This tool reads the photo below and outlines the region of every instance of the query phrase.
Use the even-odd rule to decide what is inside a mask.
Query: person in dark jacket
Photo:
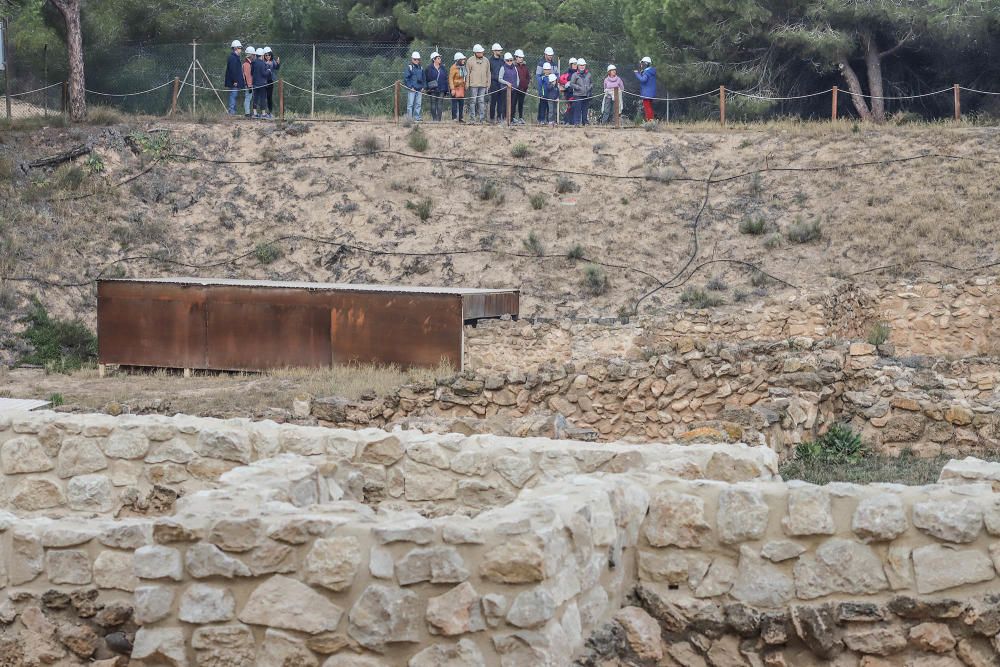
[[[550,127],[556,125],[558,114],[557,110],[559,95],[559,80],[557,75],[553,71],[553,66],[549,63],[543,63],[543,74],[539,81],[540,105],[543,121],[539,124],[547,122]]]
[[[254,93],[253,98],[253,118],[270,118],[266,111],[267,99],[268,69],[264,62],[263,57],[259,57],[254,60],[251,65],[251,70],[252,84]]]
[[[268,118],[273,115],[273,97],[274,83],[277,79],[277,72],[280,68],[280,57],[276,58],[273,53],[270,47],[265,46],[263,50],[263,62],[268,71],[268,83],[266,89],[266,101]]]
[[[513,92],[512,101],[511,120],[513,124],[524,125],[525,123],[523,117],[524,103],[531,78],[528,67],[525,61],[525,57],[524,53],[520,48],[514,51],[515,62],[515,66],[518,76],[518,83]]]
[[[593,87],[591,73],[587,66],[585,59],[581,58],[577,62],[577,72],[571,77],[569,85],[572,89],[574,97],[573,108],[574,106],[574,125],[587,125],[589,108],[590,102],[589,98],[593,92]]]
[[[499,43],[492,44],[492,55],[489,59],[491,71],[489,93],[489,120],[499,122],[504,119],[503,111],[505,104],[505,97],[506,93],[499,81],[499,74],[504,62],[502,48]]]
[[[513,107],[513,95],[519,84],[518,73],[512,54],[508,52],[503,55],[503,64],[499,71],[497,80],[500,90],[496,95],[501,101],[498,112],[497,124],[501,124],[507,117],[507,114],[513,111],[506,108],[507,96],[507,89],[511,89],[511,99]]]
[[[432,52],[431,57],[431,64],[425,69],[426,90],[430,101],[432,121],[440,122],[442,118],[443,99],[448,92],[448,71],[442,64],[442,56],[437,52]]]
[[[650,122],[654,120],[654,113],[652,105],[652,98],[656,98],[656,68],[652,66],[651,58],[647,56],[642,58],[638,69],[634,72],[640,84],[640,98],[641,96],[645,121]]]
[[[422,102],[422,96],[426,88],[426,79],[419,52],[414,51],[411,55],[411,62],[405,67],[403,84],[407,89],[407,117],[414,121],[418,122],[422,120],[421,112]]]
[[[229,115],[236,115],[236,105],[239,91],[245,87],[243,78],[242,59],[241,55],[242,49],[242,44],[238,39],[231,42],[231,52],[228,57],[224,81],[225,88],[229,90],[228,107],[228,111]]]
[[[571,78],[576,72],[578,68],[576,57],[571,57],[569,61],[568,69],[559,76],[559,80],[560,88],[563,92],[566,102],[566,109],[564,113],[564,124],[572,125],[574,123],[573,104],[573,95],[572,88],[569,84]]]
[[[545,98],[543,90],[548,80],[548,74],[555,74],[558,80],[559,75],[558,66],[555,60],[554,50],[550,47],[545,47],[543,57],[537,64],[535,72],[535,76],[540,98]],[[540,99],[538,109],[538,124],[544,124],[549,122],[548,114],[550,110],[550,106],[544,99]],[[543,72],[545,64],[549,64],[549,72]],[[554,105],[551,107],[554,112],[555,107]]]

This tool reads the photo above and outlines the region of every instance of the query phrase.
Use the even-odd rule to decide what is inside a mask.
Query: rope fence
[[[599,92],[583,98],[546,98],[532,92],[506,86],[483,93],[482,98],[488,99],[496,95],[505,96],[505,108],[511,108],[511,98],[515,93],[540,102],[556,103],[564,110],[569,104],[600,99],[613,103],[613,125],[621,128],[625,98],[672,103],[718,97],[718,119],[723,126],[727,124],[727,103],[742,98],[766,102],[782,102],[831,96],[830,120],[838,119],[838,96],[897,102],[922,99],[948,94],[953,96],[954,121],[961,120],[961,93],[991,96],[1000,96],[1000,91],[991,91],[955,84],[950,88],[908,95],[877,96],[844,90],[836,86],[816,92],[789,96],[771,95],[728,89],[724,86],[692,95],[644,97],[635,92],[619,88]],[[391,116],[397,122],[406,115],[406,97],[408,93],[417,93],[423,98],[436,97],[447,103],[454,99],[447,91],[437,94],[408,87],[399,80],[373,89],[354,92],[329,93],[280,79],[260,87],[246,86],[235,90],[238,96],[249,96],[259,89],[271,89],[272,97],[277,94],[278,119],[310,120],[316,118],[314,97],[336,100],[358,100],[393,92],[377,100],[377,104],[359,114],[368,119]],[[109,92],[84,88],[87,95],[110,100],[123,100],[151,95],[172,86],[172,92],[156,108],[165,108],[168,116],[185,111],[183,93],[185,88],[212,93],[226,110],[226,99],[235,89],[218,87],[206,78],[204,83],[177,77],[147,89],[130,92]],[[58,82],[21,92],[5,92],[10,104],[7,119],[44,115],[56,115],[66,113],[68,102],[67,82]],[[48,99],[55,89],[62,90],[58,102]],[[467,105],[471,105],[472,96],[461,97]],[[304,99],[307,95],[310,100],[309,109],[305,109]],[[508,113],[505,123],[512,123]],[[562,121],[562,113],[555,116]]]

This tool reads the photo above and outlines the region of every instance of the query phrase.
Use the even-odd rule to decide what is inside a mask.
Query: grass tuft
[[[889,339],[891,333],[891,329],[888,324],[880,322],[873,324],[869,330],[867,337],[867,342],[872,345],[879,346],[887,342]]]
[[[583,268],[583,285],[585,290],[592,296],[598,296],[607,292],[609,288],[609,280],[603,268],[597,265],[589,264]]]
[[[740,221],[739,229],[740,233],[756,236],[764,235],[769,229],[768,221],[761,216],[747,216]]]
[[[523,240],[523,247],[529,252],[537,256],[545,255],[545,250],[541,241],[538,237],[535,232],[532,231],[527,238]]]
[[[408,138],[408,145],[414,150],[421,153],[425,152],[429,146],[429,140],[418,125],[411,131]]]
[[[541,210],[544,206],[548,198],[544,193],[533,193],[529,198],[529,202],[533,210]]]
[[[701,309],[716,307],[722,305],[725,301],[720,297],[710,293],[702,288],[697,288],[689,286],[682,293],[680,297],[681,302],[694,308]]]
[[[382,144],[379,138],[373,134],[366,134],[358,139],[355,144],[356,152],[371,154],[381,150]]]
[[[575,244],[568,250],[567,256],[569,259],[576,260],[582,259],[584,256],[584,250],[581,244]]]
[[[282,257],[284,253],[282,249],[277,245],[270,242],[262,242],[257,245],[254,250],[254,256],[260,263],[265,265],[273,263]]]
[[[406,208],[415,212],[418,217],[421,221],[427,221],[431,216],[433,205],[432,199],[428,198],[423,198],[416,202],[408,201],[406,203]]]
[[[577,183],[567,176],[560,175],[557,179],[556,184],[556,193],[563,194],[579,191],[579,187]]]
[[[523,158],[527,157],[530,153],[530,149],[528,145],[524,143],[516,143],[511,149],[511,153],[512,157],[517,158]]]
[[[786,232],[786,235],[789,241],[800,244],[808,243],[817,240],[821,237],[821,224],[819,220],[814,220],[807,222],[800,219],[790,225]]]

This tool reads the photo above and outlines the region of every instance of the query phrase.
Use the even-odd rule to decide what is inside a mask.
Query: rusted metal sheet
[[[179,278],[135,280],[104,280],[98,284],[99,361],[106,364],[223,370],[258,370],[298,366],[318,367],[353,361],[434,367],[444,359],[456,368],[462,368],[463,321],[518,314],[518,291],[477,289]]]
[[[463,323],[461,295],[344,293],[331,293],[330,332],[334,363],[362,362],[393,363],[408,366],[435,366],[443,360],[456,369],[462,368]]]

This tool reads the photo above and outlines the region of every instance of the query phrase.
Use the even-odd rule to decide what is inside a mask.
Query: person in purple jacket
[[[507,89],[510,88],[512,92],[518,87],[519,79],[517,68],[514,63],[514,59],[511,53],[508,52],[504,54],[503,63],[498,72],[497,79],[500,92],[496,93],[501,101],[498,110],[497,124],[503,123],[509,110],[506,108],[507,96]]]

